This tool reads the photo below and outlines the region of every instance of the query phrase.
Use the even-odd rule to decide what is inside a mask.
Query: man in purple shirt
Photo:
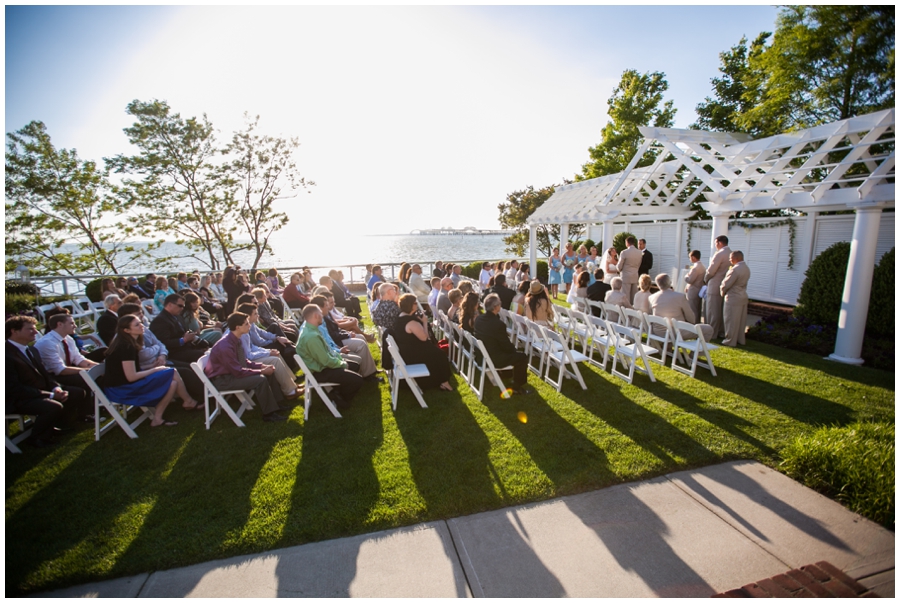
[[[246,314],[235,312],[228,317],[227,325],[230,332],[219,340],[211,349],[209,360],[205,368],[205,373],[219,390],[231,390],[240,389],[252,392],[263,413],[263,420],[269,422],[285,421],[288,417],[277,412],[288,408],[280,405],[284,398],[274,376],[275,367],[253,362],[247,360],[240,339],[242,335],[249,333],[250,323]]]

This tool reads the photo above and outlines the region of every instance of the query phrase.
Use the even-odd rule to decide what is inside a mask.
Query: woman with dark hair
[[[116,288],[114,282],[112,278],[103,278],[101,281],[101,300],[105,298],[110,295],[116,295],[123,298],[126,294],[123,290]]]
[[[409,279],[411,270],[411,266],[407,262],[403,262],[400,266],[398,280],[404,284],[408,284]]]
[[[152,428],[162,425],[172,426],[177,423],[166,421],[162,415],[176,394],[184,401],[183,408],[189,411],[203,407],[188,394],[180,377],[174,368],[162,366],[142,370],[139,364],[139,352],[143,345],[144,325],[135,315],[127,315],[119,318],[115,336],[106,353],[104,383],[104,391],[111,402],[136,406],[150,406],[156,408],[151,424]]]
[[[394,323],[389,334],[393,336],[404,362],[408,364],[425,364],[430,372],[428,377],[416,378],[416,383],[424,389],[436,387],[446,391],[454,391],[449,382],[451,374],[450,364],[446,354],[440,350],[435,343],[429,336],[428,318],[417,309],[415,294],[405,294],[400,297],[399,306],[401,313]]]
[[[225,304],[225,315],[228,316],[234,312],[235,302],[239,296],[246,292],[245,285],[239,282],[237,278],[238,274],[236,267],[232,266],[227,266],[223,273],[222,287],[224,288],[227,298]]]
[[[460,327],[474,335],[474,322],[477,315],[480,314],[479,301],[479,296],[473,291],[466,294],[463,300],[461,309],[458,314]]]
[[[519,283],[525,282],[526,283],[530,283],[531,278],[530,273],[530,267],[528,263],[524,263],[520,264],[519,270],[516,275],[516,282]]]
[[[526,297],[526,318],[538,324],[548,327],[552,326],[554,315],[551,302],[547,294],[546,289],[537,279],[533,279],[530,284],[529,294]]]
[[[190,331],[197,332],[200,339],[206,341],[211,345],[218,341],[223,335],[222,326],[213,321],[207,311],[200,305],[200,297],[196,294],[190,291],[184,294],[185,307],[180,317],[181,322],[186,331]]]
[[[268,272],[268,278],[265,280],[270,292],[277,296],[281,295],[282,289],[277,269],[271,268]]]

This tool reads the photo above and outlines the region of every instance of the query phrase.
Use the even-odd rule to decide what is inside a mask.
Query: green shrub
[[[483,264],[483,261],[478,261],[470,263],[468,266],[463,267],[462,273],[465,276],[472,279],[477,280],[479,279]]]
[[[628,237],[632,237],[636,236],[629,232],[621,232],[614,236],[612,245],[618,253],[621,253],[626,247],[625,241]]]
[[[107,277],[101,277],[93,280],[88,283],[85,288],[85,296],[93,302],[101,301],[101,285],[102,279]]]
[[[895,290],[895,275],[894,248],[884,255],[874,270],[873,281],[869,306],[867,324],[867,331],[880,335],[894,336],[895,308],[894,294]]]
[[[597,242],[596,244],[592,239],[588,238],[584,243],[589,253],[591,248],[592,247],[597,246]],[[600,249],[598,246],[598,251],[599,253]]]
[[[805,279],[802,283],[797,306],[794,311],[794,315],[816,324],[830,324],[838,322],[845,278],[850,252],[850,242],[838,242],[828,248],[813,260],[805,274]]]
[[[536,265],[537,263],[536,269],[531,271],[532,278],[536,278],[542,282],[546,284],[548,280],[549,276],[549,268],[547,260],[537,260]]]
[[[895,444],[895,426],[891,423],[855,423],[844,427],[829,427],[820,429],[808,436],[801,436],[783,452],[784,459],[781,466],[787,474],[814,489],[837,500],[850,509],[893,530],[895,521],[895,468],[894,464]]]
[[[39,290],[37,286],[31,283],[27,283],[11,280],[7,280],[5,283],[5,292],[7,295],[16,294],[21,294],[35,296],[39,294]]]
[[[36,298],[33,294],[19,293],[5,294],[5,312],[7,317],[14,315],[25,313],[30,315],[38,305],[42,305],[66,300],[71,298],[68,296],[60,296],[42,297]]]

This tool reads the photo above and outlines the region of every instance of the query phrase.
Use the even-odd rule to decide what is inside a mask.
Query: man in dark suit
[[[112,294],[103,299],[106,311],[99,316],[97,320],[97,333],[106,345],[109,346],[115,334],[118,320],[118,309],[122,306],[122,302],[118,295]]]
[[[139,286],[143,289],[150,299],[154,298],[155,292],[155,285],[157,277],[154,273],[150,273],[146,275],[145,281]]]
[[[152,299],[152,296],[147,293],[139,284],[137,277],[129,277],[127,282],[128,290],[127,288],[128,293],[133,293],[137,295],[141,299]]]
[[[184,299],[179,294],[171,294],[164,299],[164,310],[150,323],[150,330],[168,350],[170,359],[188,362],[195,362],[206,353],[209,344],[199,338],[196,332],[186,331],[178,317],[184,310]]]
[[[646,243],[645,239],[638,239],[638,248],[642,253],[641,263],[638,271],[639,275],[648,274],[653,265],[653,254],[646,249]]]
[[[67,401],[68,395],[45,369],[38,353],[29,344],[34,341],[37,334],[36,321],[33,317],[15,316],[6,321],[6,414],[21,414],[35,417],[28,442],[37,447],[53,445],[53,425],[63,417],[63,402]]]
[[[606,294],[611,290],[611,286],[608,284],[603,282],[604,274],[603,269],[598,269],[594,271],[595,283],[591,285],[587,288],[587,296],[589,300],[601,302],[605,300]],[[593,316],[600,316],[600,310],[592,305],[591,307],[591,312]]]
[[[510,308],[512,301],[516,295],[515,291],[506,286],[506,276],[503,274],[499,274],[494,277],[494,287],[490,289],[489,294],[495,294],[499,296],[501,303],[501,307],[506,310]]]
[[[532,392],[526,387],[527,381],[528,356],[518,351],[510,340],[504,324],[499,315],[502,304],[500,297],[496,294],[489,294],[484,301],[485,313],[476,317],[474,325],[475,337],[481,340],[495,367],[500,368],[513,365],[513,380],[512,389],[514,394],[527,394]]]

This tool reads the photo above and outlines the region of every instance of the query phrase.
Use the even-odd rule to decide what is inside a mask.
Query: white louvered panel
[[[800,285],[804,276],[798,269],[788,270],[787,265],[787,261],[777,262],[777,270],[775,274],[775,279],[774,290],[771,301],[792,305],[795,305],[799,294]]]
[[[882,256],[895,246],[895,219],[895,212],[883,212],[880,223],[879,236],[876,254],[876,262],[880,260]]]
[[[838,216],[823,216],[818,219],[816,225],[816,235],[813,259],[832,245],[837,242],[852,240],[853,223],[855,219],[853,215],[840,215]]]

